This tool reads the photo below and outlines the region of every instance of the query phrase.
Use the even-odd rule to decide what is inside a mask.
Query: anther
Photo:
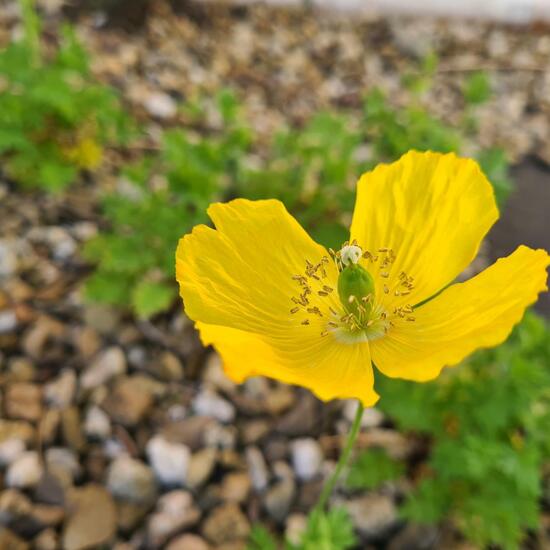
[[[322,297],[324,297],[328,296],[328,293],[324,291],[318,291],[317,294]]]
[[[389,289],[387,285],[385,284],[384,283],[383,290],[385,294],[388,294],[389,293]]]
[[[311,322],[307,319],[303,321],[300,323],[303,325],[309,325],[310,323]]]
[[[300,309],[299,307],[295,307],[290,310],[291,315],[292,314],[293,314],[297,313]]]
[[[323,288],[324,291],[328,293],[332,292],[334,290],[333,288],[328,286],[329,285],[324,285]]]

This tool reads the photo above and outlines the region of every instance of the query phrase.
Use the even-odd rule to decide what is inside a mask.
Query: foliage
[[[217,103],[224,122],[223,132],[207,139],[198,139],[192,133],[174,129],[165,133],[160,151],[148,154],[140,163],[127,168],[121,188],[105,197],[103,203],[104,213],[111,227],[89,242],[84,252],[88,260],[97,263],[97,269],[87,282],[86,293],[90,299],[122,306],[131,305],[138,317],[148,317],[167,308],[173,301],[177,293],[174,277],[174,246],[180,236],[196,225],[207,221],[206,210],[210,203],[222,197],[222,190],[228,186],[239,157],[248,145],[248,134],[235,124],[236,110],[231,96],[223,92],[217,97]]]
[[[25,39],[11,44],[0,53],[0,119],[2,123],[0,130],[0,155],[7,174],[23,186],[39,188],[49,191],[58,191],[73,181],[80,169],[95,169],[101,163],[104,145],[122,142],[129,135],[130,125],[120,106],[116,95],[111,89],[95,82],[90,73],[87,53],[79,43],[72,29],[65,26],[57,51],[47,59],[41,51],[39,39],[40,23],[29,0],[23,0],[23,10],[26,34]]]
[[[374,449],[362,452],[352,465],[347,478],[347,484],[350,489],[378,489],[384,482],[394,480],[400,478],[404,472],[404,468],[403,464],[389,457],[386,452],[381,449]]]
[[[301,535],[301,539],[297,544],[287,541],[284,545],[285,550],[345,550],[355,546],[356,540],[350,518],[346,511],[341,508],[334,508],[327,512],[315,510],[309,515],[305,530]],[[247,550],[275,550],[281,547],[273,536],[263,527],[255,526],[252,531]]]
[[[129,197],[118,192],[106,197],[103,211],[111,227],[88,246],[87,257],[99,265],[87,288],[89,298],[121,305],[129,304],[140,317],[148,317],[168,307],[176,293],[173,278],[173,248],[179,237],[198,223],[207,222],[204,212],[210,201],[238,196],[254,199],[278,198],[318,241],[336,248],[347,239],[349,224],[354,205],[356,177],[379,162],[394,160],[409,149],[430,149],[440,151],[459,151],[465,136],[462,127],[453,128],[430,115],[416,100],[407,107],[395,110],[380,91],[374,90],[365,99],[362,114],[353,118],[348,113],[322,112],[312,117],[302,128],[281,128],[265,146],[258,145],[256,136],[247,123],[235,95],[225,89],[215,98],[214,107],[206,101],[189,102],[181,108],[191,127],[200,131],[167,130],[160,151],[148,154],[142,163],[127,170],[127,178],[137,190]],[[509,187],[506,158],[499,150],[480,151],[479,157],[490,178],[494,180],[498,198],[503,200]],[[427,74],[435,69],[434,60],[425,63]]]
[[[536,528],[538,519],[538,501],[541,493],[540,474],[543,461],[550,457],[550,444],[547,437],[547,428],[550,422],[550,327],[534,314],[528,313],[507,342],[496,349],[480,351],[457,369],[449,369],[440,380],[424,384],[417,384],[380,377],[376,384],[382,397],[380,407],[404,430],[410,430],[430,436],[433,442],[428,464],[428,474],[423,477],[403,508],[405,517],[420,523],[434,523],[451,514],[457,519],[467,537],[480,546],[494,544],[506,549],[518,548],[526,529]]]

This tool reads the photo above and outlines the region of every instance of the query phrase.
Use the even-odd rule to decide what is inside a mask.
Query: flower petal
[[[322,338],[313,336],[307,339],[295,337],[282,341],[276,339],[226,327],[197,323],[203,343],[207,345],[212,344],[221,355],[227,375],[235,381],[240,383],[248,377],[260,375],[270,377],[286,383],[299,385],[308,388],[321,399],[326,401],[336,398],[359,398],[365,406],[371,406],[379,399],[373,388],[374,382],[368,342],[351,345],[338,342],[330,336]]]
[[[289,314],[293,304],[291,298],[300,294],[300,284],[291,277],[304,272],[306,260],[315,263],[328,254],[325,248],[314,242],[280,202],[275,200],[253,201],[238,199],[225,204],[210,205],[208,212],[217,230],[204,226],[195,227],[193,232],[180,240],[176,254],[176,274],[187,314],[193,320],[215,325],[226,326],[255,333],[278,334],[284,339],[288,332],[300,328],[301,317]],[[337,279],[337,270],[332,262],[326,265],[327,281],[334,285]],[[317,337],[323,329],[313,323],[309,330],[315,330]],[[330,296],[330,303],[338,299],[334,296]],[[316,295],[312,300],[321,299]]]
[[[521,245],[513,254],[498,261],[478,275],[466,282],[452,285],[432,300],[416,309],[414,313],[415,322],[401,322],[391,329],[385,337],[369,342],[374,365],[387,376],[423,381],[437,377],[444,365],[454,365],[478,348],[495,346],[506,340],[514,325],[520,321],[526,308],[535,302],[539,293],[546,290],[547,273],[546,269],[550,262],[547,252],[541,249],[535,250]]]
[[[374,252],[386,247],[393,249],[396,259],[391,269],[390,287],[392,296],[397,275],[403,271],[414,279],[414,289],[407,298],[393,300],[394,306],[406,302],[417,304],[432,296],[453,280],[475,257],[481,240],[498,217],[493,189],[475,161],[459,158],[452,154],[411,151],[392,164],[379,166],[362,176],[358,183],[356,203],[351,229],[351,239],[356,239],[364,249]],[[386,281],[378,279],[377,296],[382,297],[381,288]]]

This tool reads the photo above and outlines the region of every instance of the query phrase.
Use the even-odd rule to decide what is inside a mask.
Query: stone
[[[83,487],[71,490],[68,496],[69,502],[69,515],[65,523],[62,538],[63,550],[80,550],[108,544],[114,537],[116,530],[116,509],[110,494],[101,486],[94,484],[89,484]]]
[[[267,487],[269,480],[269,474],[265,460],[259,448],[257,447],[247,447],[245,452],[246,460],[248,465],[251,482],[254,489],[259,492],[263,491]]]
[[[143,385],[141,379],[134,377],[120,379],[103,404],[104,409],[113,421],[121,424],[127,427],[131,427],[135,426],[143,420],[153,404],[153,396],[150,390]]]
[[[55,380],[49,383],[44,386],[44,397],[47,404],[52,407],[63,409],[69,406],[72,402],[76,391],[77,379],[75,372],[71,369],[64,369]]]
[[[268,435],[271,430],[271,423],[264,419],[254,419],[244,422],[240,427],[240,431],[241,439],[245,445],[249,445],[256,444],[261,441],[264,437]]]
[[[139,504],[145,504],[150,503],[155,500],[157,492],[157,487],[155,481],[155,477],[151,469],[141,461],[132,458],[127,455],[121,455],[110,464],[107,475],[107,486],[109,490],[115,498],[132,502]]]
[[[204,383],[210,385],[210,386],[227,394],[231,394],[235,391],[236,385],[233,381],[228,378],[223,369],[221,358],[216,352],[212,352],[208,356],[205,362],[205,365],[203,369],[203,379]]]
[[[361,535],[366,538],[372,540],[376,540],[384,538],[393,529],[398,525],[399,521],[397,509],[393,500],[390,496],[374,493],[365,495],[345,501],[335,499],[334,504],[345,508],[348,512],[354,526]]]
[[[18,324],[18,320],[16,311],[11,309],[5,309],[0,312],[0,334],[5,334],[13,331],[17,328]]]
[[[174,117],[177,113],[177,104],[172,97],[167,94],[160,92],[154,92],[147,96],[144,102],[144,106],[148,113],[154,117],[161,119],[169,119]]]
[[[147,536],[150,547],[159,548],[173,535],[182,530],[194,525],[199,521],[201,514],[200,510],[194,505],[192,495],[188,491],[176,490],[165,494],[159,499],[154,513],[150,515],[147,525]]]
[[[137,504],[126,501],[116,500],[117,514],[117,528],[124,533],[131,533],[140,525],[142,525],[145,517],[150,510],[150,504]]]
[[[202,533],[206,539],[210,542],[217,548],[224,543],[243,540],[247,538],[250,532],[250,525],[247,518],[236,504],[228,503],[215,508],[202,524]]]
[[[167,546],[166,544],[165,550],[211,550],[211,548],[204,539],[197,535],[191,534],[184,534],[173,539]]]
[[[247,500],[251,487],[251,483],[249,475],[247,472],[234,472],[226,474],[222,481],[220,489],[220,495],[223,500],[228,502],[243,503]]]
[[[37,485],[41,478],[43,471],[43,467],[39,455],[36,451],[26,451],[20,455],[12,462],[7,471],[5,481],[8,487],[19,488],[31,488]]]
[[[291,455],[293,467],[297,477],[302,480],[310,480],[317,476],[320,472],[323,461],[323,453],[321,447],[317,441],[311,438],[301,438],[293,441],[291,445]]]
[[[205,439],[205,433],[208,427],[215,424],[215,420],[211,418],[200,416],[193,416],[175,421],[168,424],[163,427],[162,434],[167,440],[184,444],[194,451],[204,447]]]
[[[108,438],[111,434],[111,423],[108,415],[100,408],[96,406],[92,406],[87,410],[84,422],[84,432],[88,438],[95,439],[102,441]]]
[[[396,535],[392,538],[386,550],[431,550],[436,547],[438,540],[438,528],[430,525],[420,525],[409,523]]]
[[[63,478],[68,479],[72,482],[78,478],[81,474],[81,468],[78,457],[71,449],[60,447],[49,447],[45,453],[45,461],[48,471],[48,472]]]
[[[58,550],[60,547],[59,540],[59,536],[54,528],[49,528],[40,532],[33,540],[33,546],[34,550]]]
[[[277,482],[271,487],[267,491],[264,497],[264,506],[270,517],[278,523],[282,523],[287,516],[296,492],[296,486],[294,480],[291,478],[286,478]]]
[[[27,447],[33,444],[35,439],[35,430],[31,424],[23,421],[12,421],[0,419],[0,443],[13,439],[23,441]]]
[[[17,536],[8,529],[4,527],[0,527],[0,548],[7,550],[29,550],[30,546],[22,539]]]
[[[379,426],[384,422],[384,416],[382,412],[374,407],[366,407],[363,412],[361,420],[361,428],[371,428]],[[343,411],[344,418],[351,424],[354,420],[358,404],[357,400],[351,399],[345,401]]]
[[[160,356],[158,360],[155,364],[154,372],[163,380],[169,381],[182,381],[184,374],[184,370],[181,360],[174,354],[165,350]]]
[[[146,452],[148,459],[159,482],[164,485],[178,487],[182,486],[185,483],[189,466],[191,455],[189,448],[183,444],[169,442],[161,436],[158,435],[149,440],[146,447]]]
[[[186,486],[192,489],[197,489],[209,480],[215,468],[218,455],[217,449],[211,447],[207,447],[193,454],[189,462],[189,466],[187,471]]]
[[[39,420],[42,414],[42,392],[40,386],[30,383],[19,382],[8,385],[5,397],[5,408],[8,418],[26,420],[31,422]]]
[[[216,422],[208,425],[204,434],[204,442],[205,446],[217,447],[226,450],[231,450],[235,448],[237,443],[237,430],[235,426],[225,426]]]
[[[276,426],[277,431],[290,437],[297,437],[308,436],[319,433],[322,427],[322,423],[320,420],[322,417],[322,409],[321,402],[312,395],[308,393],[302,393],[295,406],[286,413],[277,421]]]
[[[41,443],[44,445],[51,445],[57,438],[59,432],[59,428],[61,424],[61,410],[52,408],[47,410],[46,410],[39,422],[38,431],[40,435]]]
[[[0,466],[5,467],[13,462],[24,452],[26,448],[25,443],[22,439],[11,438],[0,442]]]
[[[123,350],[119,347],[112,346],[103,351],[98,355],[84,372],[80,378],[80,384],[83,390],[91,390],[106,383],[113,377],[123,375],[126,371],[127,365],[125,356]]]
[[[199,415],[212,417],[224,423],[229,423],[233,421],[236,413],[235,408],[230,402],[224,399],[209,388],[202,390],[195,398],[193,401],[193,408],[196,414]]]
[[[302,535],[306,529],[308,520],[306,516],[298,513],[290,514],[286,519],[285,526],[285,537],[292,545],[299,546],[301,539]]]
[[[64,440],[69,447],[75,451],[80,452],[86,447],[86,440],[82,432],[82,424],[80,418],[80,409],[76,406],[72,406],[61,411],[61,425],[63,437]]]

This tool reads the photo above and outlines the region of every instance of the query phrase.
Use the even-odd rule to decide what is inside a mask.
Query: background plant
[[[24,18],[24,38],[8,45],[0,54],[0,121],[0,154],[6,174],[24,187],[39,188],[49,191],[57,191],[74,181],[80,170],[93,170],[100,165],[105,145],[123,142],[131,133],[131,124],[122,110],[117,96],[113,90],[96,82],[90,73],[88,54],[78,41],[73,30],[67,26],[63,29],[56,51],[46,56],[40,42],[40,22],[33,8],[32,0],[22,0],[21,5]]]

